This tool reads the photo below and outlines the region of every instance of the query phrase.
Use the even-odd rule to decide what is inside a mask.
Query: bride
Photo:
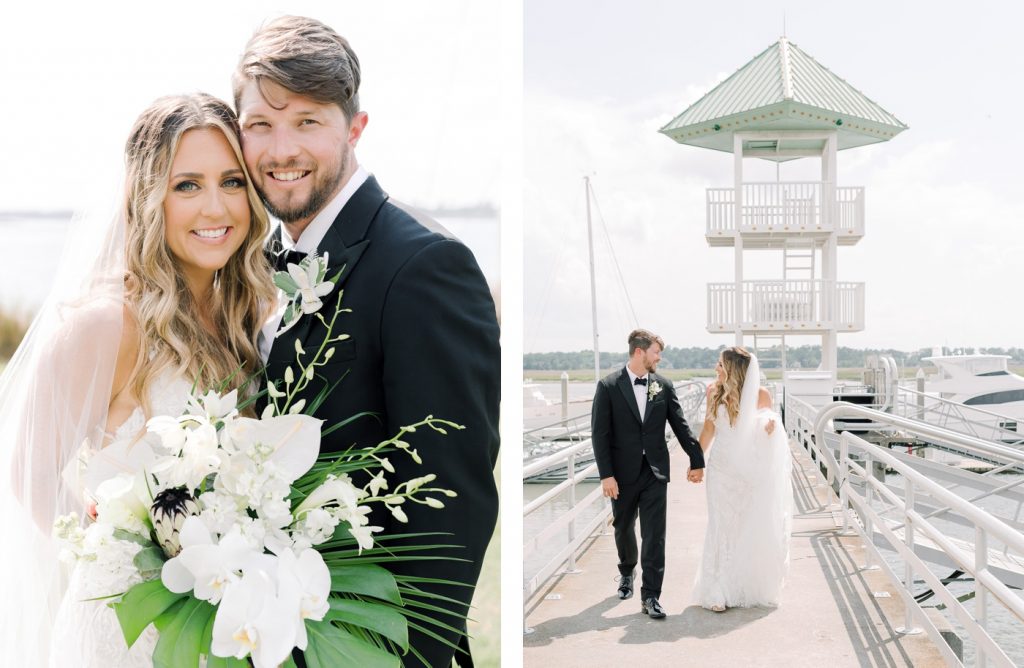
[[[758,359],[740,346],[722,351],[716,369],[717,380],[708,388],[706,418],[698,441],[706,452],[711,447],[706,470],[708,519],[701,566],[698,573],[694,594],[695,601],[709,610],[721,613],[728,607],[777,606],[788,562],[792,496],[790,477],[791,463],[787,441],[778,416],[771,409],[771,395],[760,383]]]
[[[105,230],[89,229],[85,221],[75,220],[54,289],[0,380],[0,481],[0,520],[7,538],[0,568],[0,665],[103,667],[151,666],[155,635],[152,629],[128,650],[113,612],[100,597],[111,594],[87,561],[76,564],[68,580],[50,533],[55,517],[74,510],[83,518],[96,508],[98,483],[118,471],[138,469],[151,453],[145,435],[145,421],[153,414],[181,414],[192,385],[201,391],[233,378],[224,391],[237,387],[261,367],[255,336],[276,299],[262,245],[269,228],[268,218],[244,170],[236,118],[226,103],[205,94],[160,98],[137,119],[125,150],[126,180],[118,212],[101,223]]]

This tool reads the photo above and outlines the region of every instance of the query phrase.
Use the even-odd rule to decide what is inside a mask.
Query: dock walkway
[[[678,448],[674,450],[672,480],[669,488],[666,578],[661,601],[669,617],[655,621],[640,613],[638,594],[626,601],[616,599],[616,552],[610,526],[595,536],[577,562],[582,573],[556,576],[526,604],[526,623],[534,631],[524,636],[524,667],[557,666],[683,666],[727,668],[732,666],[843,667],[944,666],[944,661],[926,634],[903,636],[895,630],[903,625],[904,607],[895,589],[879,570],[863,571],[864,551],[856,537],[841,536],[837,508],[823,479],[803,449],[790,445],[794,457],[793,482],[796,503],[791,542],[791,564],[779,609],[731,609],[722,614],[706,611],[690,600],[693,580],[699,564],[706,521],[705,487],[685,482],[686,460]]]

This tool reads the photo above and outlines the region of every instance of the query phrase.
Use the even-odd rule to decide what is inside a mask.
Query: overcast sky
[[[328,23],[351,42],[362,63],[361,104],[371,120],[356,153],[394,197],[421,207],[496,205],[500,194],[500,80],[496,75],[500,55],[498,3],[466,0],[363,2],[339,0],[322,2],[247,0],[243,2],[184,1],[168,2],[7,2],[0,11],[0,81],[3,93],[0,109],[0,210],[76,209],[97,186],[94,174],[108,172],[110,163],[118,163],[128,130],[139,113],[157,96],[201,90],[230,100],[229,77],[249,37],[265,20],[287,13],[309,15]]]
[[[733,250],[708,247],[704,239],[706,187],[732,187],[732,154],[676,144],[656,130],[778,39],[785,23],[788,39],[911,127],[889,143],[839,152],[839,185],[866,186],[866,235],[858,245],[838,250],[838,280],[866,282],[866,331],[839,336],[839,344],[852,347],[1024,346],[1024,200],[1021,196],[1023,139],[1017,127],[1024,102],[1019,30],[1024,14],[1018,5],[987,1],[967,3],[884,2],[833,3],[768,1],[719,3],[640,2],[562,1],[527,0],[524,19],[525,140],[524,347],[526,352],[592,348],[583,176],[591,174],[602,216],[594,215],[598,274],[598,318],[602,350],[621,351],[632,321],[600,224],[603,218],[640,324],[662,334],[669,346],[732,346],[732,337],[706,333],[706,282],[733,281]],[[781,252],[750,261],[757,278],[781,278]],[[801,178],[797,166],[782,165],[782,180]]]

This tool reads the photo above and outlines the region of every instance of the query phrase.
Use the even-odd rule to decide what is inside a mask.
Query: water
[[[988,606],[988,632],[996,642],[1016,665],[1024,665],[1024,625],[991,595]],[[976,505],[997,516],[1016,516],[1020,509],[1017,503],[1006,498],[990,497]],[[949,609],[942,611],[953,628],[964,641],[964,665],[974,665],[976,655],[975,646]],[[974,543],[974,529],[933,518],[931,522],[946,535]],[[947,590],[957,598],[974,591],[974,582],[952,582],[947,585]],[[899,577],[903,578],[904,568],[903,560],[894,553],[882,551],[886,561]],[[951,575],[953,569],[941,566],[930,565],[930,571],[940,578],[945,578]],[[886,484],[902,489],[904,481],[900,475],[888,474],[886,478]],[[1023,477],[1017,474],[999,474],[999,484],[1008,484]],[[975,615],[977,598],[973,598],[963,603],[970,614]],[[940,604],[936,596],[923,602],[923,606],[934,606]],[[1001,549],[1005,546],[990,539],[990,549]],[[920,593],[926,588],[922,581],[917,583],[913,591]],[[919,575],[914,580],[921,580]]]
[[[71,214],[63,215],[15,216],[0,214],[0,247],[3,251],[4,262],[0,262],[0,307],[22,312],[33,312],[41,305],[48,292],[61,256]]]
[[[0,308],[24,312],[33,312],[38,309],[47,295],[62,253],[71,218],[71,213],[48,214],[44,213],[13,214],[0,212],[0,247],[3,251],[3,260],[0,264]],[[497,215],[491,217],[484,216],[466,217],[442,217],[439,222],[467,245],[472,250],[492,290],[498,289],[500,277],[500,253],[499,220]]]

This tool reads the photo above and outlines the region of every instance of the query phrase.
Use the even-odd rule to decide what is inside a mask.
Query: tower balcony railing
[[[753,280],[740,283],[708,283],[707,324],[708,332],[732,332],[738,329],[748,332],[807,333],[827,331],[861,331],[864,327],[864,283],[817,280]]]
[[[864,234],[864,187],[834,187],[832,182],[751,182],[741,184],[739,188],[707,188],[707,237],[712,241],[718,237],[731,237],[738,231],[745,235],[775,235],[837,232],[841,242],[845,238],[852,240],[859,239]],[[737,226],[737,191],[740,196],[739,225]]]

